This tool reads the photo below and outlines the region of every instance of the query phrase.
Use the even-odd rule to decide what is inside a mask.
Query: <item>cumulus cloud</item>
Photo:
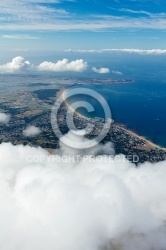
[[[166,219],[166,184],[165,180],[166,172],[166,162],[155,164],[146,163],[136,168],[133,164],[125,160],[123,156],[111,156],[101,155],[95,156],[81,156],[80,160],[74,163],[72,162],[73,158],[66,164],[66,159],[65,155],[60,155],[57,159],[57,155],[50,155],[41,148],[35,148],[19,146],[14,146],[5,143],[0,145],[0,180],[1,184],[0,195],[0,216],[1,226],[3,229],[0,235],[0,249],[11,250],[15,249],[20,250],[24,249],[28,250],[45,249],[53,250],[55,249],[66,250],[70,249],[75,250],[101,250],[110,249],[127,250],[131,249],[146,250],[160,250],[165,249],[166,243],[166,227],[165,223]]]
[[[23,135],[27,137],[33,137],[38,135],[42,132],[41,131],[38,127],[33,126],[29,126],[23,131]]]
[[[0,124],[5,124],[9,123],[10,119],[10,115],[9,114],[1,113],[0,111]]]
[[[64,60],[59,60],[56,62],[55,63],[46,61],[41,63],[38,67],[38,70],[43,71],[63,72],[69,71],[76,72],[81,72],[86,71],[86,70],[88,66],[86,61],[85,63],[83,59],[81,59],[69,62],[69,60],[67,59],[62,59]]]
[[[0,65],[0,72],[3,73],[12,73],[22,71],[29,70],[32,66],[29,61],[26,61],[23,57],[19,56],[18,56],[14,58],[13,57],[12,61],[3,65]]]
[[[96,73],[103,74],[110,73],[110,72],[109,68],[102,68],[96,69],[98,68],[94,67],[91,69]]]

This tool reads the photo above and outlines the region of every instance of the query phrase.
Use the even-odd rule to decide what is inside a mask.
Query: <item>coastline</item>
[[[62,100],[70,111],[73,113],[76,113],[79,118],[80,116],[80,118],[88,120],[89,118],[81,114],[77,111],[72,108],[67,102],[66,99],[65,94],[67,91],[67,89],[63,89],[62,92],[63,93],[59,95],[62,97]]]
[[[145,141],[153,150],[153,148],[166,151],[166,148],[161,147],[158,145],[147,139],[143,136],[139,135],[136,133],[130,130],[125,128],[122,126],[120,126],[121,129],[129,133],[135,137],[140,138],[138,139]]]
[[[166,148],[160,146],[147,139],[143,136],[140,135],[135,132],[134,132],[129,129],[123,127],[125,126],[121,125],[116,124],[117,128],[118,127],[127,133],[128,133],[134,137],[139,138],[137,139],[141,140],[145,142],[145,145],[140,148],[146,150],[155,149],[162,150],[166,152]],[[62,99],[65,104],[70,111],[77,114],[77,116],[83,119],[87,119],[85,120],[91,119],[81,114],[73,109],[72,108],[68,103],[66,100],[65,95],[67,91],[67,89],[63,89],[62,92],[61,97],[62,95]]]

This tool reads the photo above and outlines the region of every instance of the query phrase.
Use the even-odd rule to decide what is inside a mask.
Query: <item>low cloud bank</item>
[[[45,71],[56,72],[83,72],[87,70],[88,66],[87,62],[86,62],[82,59],[78,59],[74,61],[69,62],[69,60],[67,59],[63,59],[56,62],[55,63],[46,61],[41,63],[41,64],[36,67],[33,66],[30,62],[25,60],[23,57],[18,56],[14,58],[13,57],[12,61],[0,66],[0,73],[10,73],[21,72],[29,70]]]
[[[79,73],[84,72],[88,69],[88,63],[81,59],[70,61],[67,59],[58,60],[57,62],[51,62],[45,61],[41,63],[37,66],[35,66],[30,62],[26,60],[22,57],[18,56],[14,58],[13,57],[12,61],[0,66],[0,73],[14,73],[30,71],[30,70],[44,72],[81,72]],[[111,72],[115,74],[122,74],[121,72],[117,71],[111,71],[109,70],[111,69],[102,67],[100,68],[93,67],[91,70],[94,72],[101,74],[107,74]]]
[[[23,131],[23,135],[27,137],[33,137],[38,135],[42,132],[41,131],[38,127],[33,126],[29,126]]]
[[[166,54],[166,50],[158,49],[142,50],[144,49],[104,49],[100,51],[103,52],[117,52],[132,53],[136,54],[149,55],[157,55]]]
[[[5,124],[9,123],[10,119],[10,115],[9,114],[1,113],[0,111],[0,124]]]
[[[45,61],[41,63],[37,66],[33,66],[29,61],[20,56],[18,56],[14,58],[13,57],[12,61],[2,65],[0,65],[0,73],[8,73],[23,72],[29,70],[45,71],[56,72],[83,72],[87,70],[88,68],[88,64],[83,59],[79,59],[71,61],[71,62],[67,59],[58,60],[57,62],[51,62]],[[145,50],[139,49],[103,49],[99,50],[66,50],[65,52],[86,53],[114,53],[112,52],[119,53],[128,53],[132,54],[149,55],[164,55],[166,54],[166,50],[158,49]],[[112,72],[112,73],[117,74],[123,74],[119,71],[112,71],[111,72],[109,68],[98,68],[94,67],[93,66],[92,71],[100,74],[104,74]]]
[[[135,49],[131,48],[133,49],[107,49],[91,50],[75,50],[69,49],[64,51],[66,52],[70,52],[73,53],[71,52],[78,53],[110,53],[108,52],[112,53],[116,52],[129,53],[139,54],[146,55],[162,55],[166,54],[166,50],[164,49],[153,49],[147,50],[139,49]]]
[[[19,56],[18,56],[14,58],[13,57],[12,61],[3,65],[0,65],[0,72],[3,73],[12,73],[21,71],[25,71],[31,69],[32,67],[31,63],[30,62],[25,60],[23,57]]]
[[[49,62],[46,61],[42,63],[38,66],[38,70],[42,71],[46,71],[61,72],[71,71],[72,72],[81,72],[86,71],[86,70],[88,66],[86,61],[85,63],[83,59],[82,59],[69,62],[69,60],[67,59],[62,59],[64,60],[60,60],[55,63]]]
[[[121,155],[118,162],[113,156],[110,157],[105,155],[103,147],[101,147],[103,155],[99,153],[95,153],[96,157],[82,155],[79,161],[73,163],[72,161],[64,162],[66,152],[73,157],[74,151],[70,152],[62,144],[59,153],[59,161],[42,149],[12,145],[4,143],[0,145],[0,180],[1,184],[0,195],[0,216],[1,226],[3,229],[0,235],[0,249],[5,250],[20,250],[24,249],[28,250],[45,249],[53,250],[57,249],[62,250],[93,250],[103,250],[107,249],[130,250],[136,249],[140,250],[160,250],[165,249],[166,244],[166,240],[165,236],[166,232],[166,184],[165,180],[166,172],[166,162],[155,164],[145,163],[137,168],[126,160]]]

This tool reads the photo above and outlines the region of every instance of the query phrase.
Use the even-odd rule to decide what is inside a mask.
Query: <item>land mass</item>
[[[18,92],[10,93],[9,96],[4,94],[0,101],[0,111],[11,114],[11,119],[8,125],[0,124],[0,143],[5,142],[10,142],[15,145],[20,144],[35,146],[35,147],[40,146],[49,150],[59,148],[59,140],[52,128],[52,125],[50,119],[51,115],[51,111],[55,101],[61,92],[62,85],[51,85],[51,87],[45,86],[40,89],[35,83],[33,92],[31,85],[29,90],[22,89]],[[123,125],[113,122],[106,136],[101,142],[104,143],[112,141],[114,144],[116,154],[124,154],[126,157],[130,155],[137,155],[141,163],[146,161],[153,162],[158,162],[166,159],[166,149],[158,146],[124,127]],[[74,123],[77,129],[85,129],[88,123],[92,123],[95,127],[94,131],[89,134],[89,138],[95,138],[103,127],[105,121],[101,118],[87,118],[70,109],[70,112],[74,112]],[[70,107],[65,101],[59,109],[57,119],[59,128],[63,135],[69,131],[66,119],[66,114]],[[33,125],[41,129],[42,133],[35,137],[26,137],[23,135],[23,131],[28,125]],[[67,122],[72,126],[72,120]],[[64,85],[64,89],[68,86]]]
[[[151,162],[155,162],[162,161],[166,159],[166,149],[161,147],[160,147],[152,142],[130,130],[124,127],[124,125],[116,123],[117,122],[112,122],[109,131],[101,143],[105,143],[110,141],[114,143],[116,154],[123,154],[127,156],[131,156],[131,159],[133,159],[132,155],[133,156],[138,156],[139,160],[140,163],[147,161]],[[95,129],[94,130],[89,136],[89,138],[95,138],[100,132],[104,125],[104,119],[97,117],[99,118],[88,118],[75,111],[74,115],[75,123],[76,124],[77,124],[79,129],[84,128],[86,128],[87,124],[90,123],[94,124]],[[61,91],[61,95],[64,102],[64,106],[62,110],[61,119],[64,120],[66,115],[65,113],[69,110],[74,113],[74,111],[70,106],[66,100],[66,90],[65,89]]]

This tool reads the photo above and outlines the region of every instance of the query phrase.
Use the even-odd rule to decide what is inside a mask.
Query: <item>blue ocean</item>
[[[108,55],[102,58],[98,64],[98,67],[108,67],[114,71],[119,71],[123,73],[120,75],[112,74],[110,78],[127,79],[133,79],[132,83],[97,84],[88,84],[87,87],[97,91],[99,93],[106,99],[112,112],[112,118],[118,123],[124,124],[128,128],[161,146],[166,147],[166,55],[124,55],[120,54],[115,56],[111,55]],[[95,113],[89,113],[84,109],[79,110],[82,114],[90,117],[95,116],[103,117],[103,110],[97,107]],[[110,77],[103,74],[97,77],[101,79]],[[99,60],[92,58],[92,65]],[[92,77],[96,77],[92,73]]]
[[[8,75],[2,76],[0,90],[9,92],[17,91],[17,84],[21,90],[26,90],[27,86],[32,90],[39,87],[44,90],[46,88],[72,88],[73,84],[75,88],[82,87],[94,90],[103,96],[107,102],[111,110],[113,119],[118,123],[122,124],[142,136],[161,146],[166,147],[166,55],[146,55],[130,53],[71,53],[67,54],[48,55],[47,61],[54,61],[57,59],[67,58],[71,61],[81,58],[88,63],[88,68],[86,72],[78,73],[71,72],[61,73],[33,73],[25,75],[17,76]],[[98,116],[104,118],[104,114],[99,103],[98,107],[93,99],[87,99],[87,101],[95,106],[95,112],[88,113],[85,109],[79,109],[78,111],[84,115],[90,117]],[[110,69],[110,74],[99,74],[92,71],[93,67],[99,68],[106,67]],[[69,79],[69,84],[62,84],[58,82],[61,77]],[[44,59],[39,57],[35,62],[32,57],[32,62],[38,64]],[[107,83],[109,79],[119,80],[119,82]],[[122,83],[122,79],[127,79],[132,81]],[[74,100],[80,100],[78,95],[76,97]],[[121,74],[117,74],[117,72],[121,72]]]

